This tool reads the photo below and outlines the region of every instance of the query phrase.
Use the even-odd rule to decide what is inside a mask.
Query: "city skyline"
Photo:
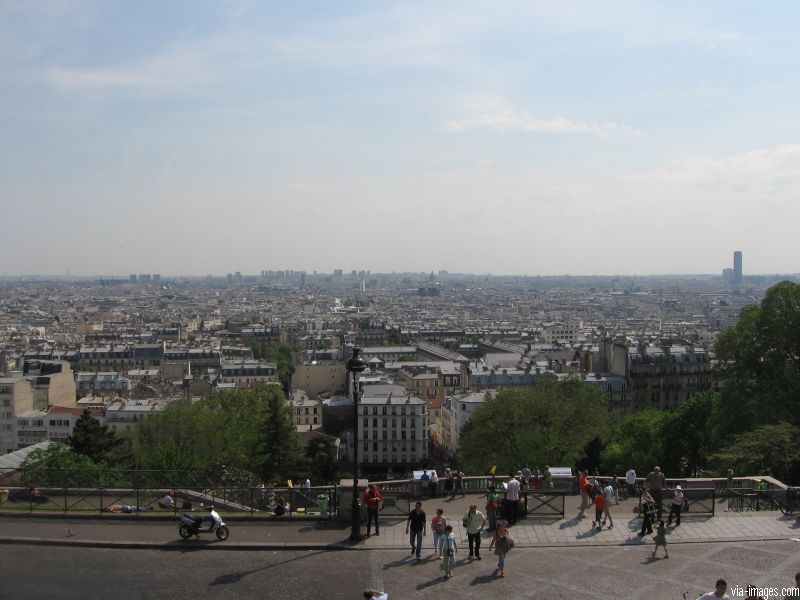
[[[547,3],[306,3],[299,7],[241,1],[233,5],[182,3],[155,5],[56,0],[41,3],[5,2],[0,7],[0,60],[6,91],[0,98],[0,165],[4,263],[0,276],[159,273],[164,275],[257,274],[269,264],[325,273],[352,265],[375,272],[439,272],[539,275],[629,275],[716,274],[730,265],[733,250],[744,252],[747,275],[799,272],[800,240],[794,232],[800,216],[800,124],[796,118],[800,53],[793,39],[800,6],[784,1],[763,5],[741,2],[635,4]]]

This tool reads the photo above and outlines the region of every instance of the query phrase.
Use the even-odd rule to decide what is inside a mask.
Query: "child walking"
[[[457,551],[457,546],[452,526],[448,524],[444,529],[444,541],[443,545],[444,551],[444,562],[443,566],[445,571],[445,578],[452,578],[453,576],[452,570],[455,563],[455,559],[454,555]]]
[[[665,558],[669,559],[668,549],[667,551],[666,531],[665,524],[663,520],[659,520],[657,523],[655,534],[654,533],[655,547],[651,556],[654,558],[656,555],[657,550],[659,546],[663,546],[665,553]]]
[[[602,521],[604,516],[605,506],[605,502],[606,502],[604,493],[601,491],[594,496],[593,503],[595,506],[595,519],[592,523],[592,526],[596,526],[598,530],[602,529]]]

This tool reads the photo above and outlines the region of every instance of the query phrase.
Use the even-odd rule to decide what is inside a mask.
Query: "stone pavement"
[[[213,536],[206,535],[197,540],[182,541],[177,534],[178,518],[168,515],[155,519],[130,516],[105,516],[101,517],[66,518],[60,517],[41,518],[8,516],[0,517],[0,543],[18,542],[97,546],[184,548],[188,545],[218,549],[293,549],[314,548],[379,550],[404,549],[410,547],[405,531],[405,519],[383,519],[380,536],[373,535],[355,544],[349,541],[349,525],[342,523],[305,520],[263,521],[240,519],[228,520],[232,537],[221,543]],[[559,519],[522,520],[511,529],[518,548],[618,546],[650,545],[651,537],[637,537],[641,521],[633,515],[634,500],[629,500],[611,508],[616,527],[599,531],[591,528],[591,518],[577,519],[578,496],[567,496],[566,501],[567,518]],[[775,511],[739,513],[724,512],[725,503],[719,501],[715,517],[685,515],[681,526],[671,528],[668,538],[670,544],[709,542],[790,541],[800,538],[800,520]],[[483,496],[471,495],[464,498],[427,500],[422,504],[429,520],[440,505],[451,520],[457,540],[466,545],[466,535],[460,522],[471,501],[483,507]],[[430,531],[423,544],[428,550],[433,543]]]

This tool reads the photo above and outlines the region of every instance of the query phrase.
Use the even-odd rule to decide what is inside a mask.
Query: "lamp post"
[[[351,533],[349,539],[352,541],[359,541],[362,537],[360,529],[360,504],[358,494],[358,469],[359,465],[358,458],[358,401],[360,396],[359,381],[358,383],[359,376],[366,368],[367,364],[361,356],[361,349],[358,347],[353,347],[353,357],[347,362],[347,370],[351,375],[352,379],[353,399],[353,479],[352,502],[352,516]]]

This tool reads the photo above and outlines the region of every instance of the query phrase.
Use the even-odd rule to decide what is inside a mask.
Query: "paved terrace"
[[[380,536],[372,535],[355,544],[349,541],[349,524],[334,521],[300,520],[265,520],[231,517],[220,511],[232,531],[226,542],[218,542],[214,536],[204,535],[198,540],[182,541],[177,534],[178,519],[173,514],[149,515],[145,518],[132,515],[63,516],[33,517],[15,516],[7,513],[1,518],[0,543],[37,543],[100,546],[183,548],[190,546],[220,549],[290,549],[315,548],[373,550],[404,550],[409,547],[404,517],[383,518]],[[580,500],[578,496],[567,496],[565,518],[522,519],[511,530],[519,548],[618,546],[652,545],[652,538],[637,536],[642,521],[633,514],[635,500],[627,500],[611,508],[615,528],[599,531],[591,527],[591,518],[575,518]],[[711,542],[800,541],[800,518],[782,515],[779,511],[726,512],[727,500],[717,500],[715,516],[684,514],[681,526],[670,528],[668,538],[670,545]],[[453,500],[439,498],[422,501],[429,520],[437,507],[442,507],[454,528],[455,536],[466,546],[466,536],[461,520],[470,503],[476,503],[482,511],[484,500],[482,496],[470,495]],[[424,540],[424,546],[429,549],[432,543],[431,533]]]

